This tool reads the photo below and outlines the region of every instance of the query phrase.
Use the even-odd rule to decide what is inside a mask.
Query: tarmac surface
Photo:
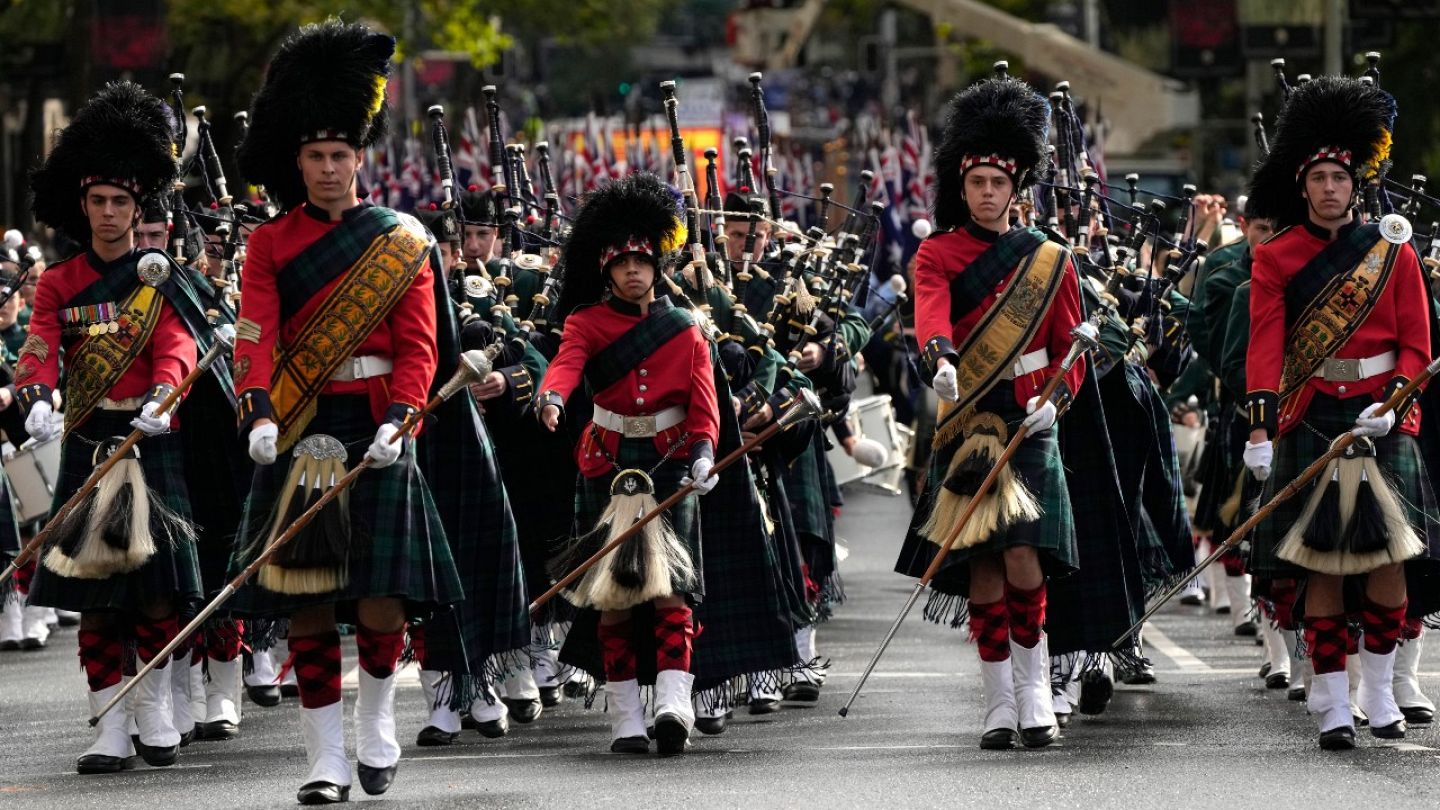
[[[1361,728],[1357,750],[1339,754],[1318,751],[1315,726],[1302,707],[1255,676],[1263,655],[1252,639],[1234,637],[1229,618],[1202,607],[1166,606],[1147,637],[1160,681],[1143,687],[1121,685],[1104,715],[1076,716],[1058,744],[1044,750],[980,751],[982,707],[977,657],[958,631],[926,624],[914,610],[847,720],[836,714],[914,584],[890,571],[910,510],[904,498],[853,489],[838,525],[849,555],[842,564],[848,600],[819,632],[819,648],[833,663],[819,704],[754,718],[740,709],[722,736],[696,736],[686,757],[670,760],[609,754],[607,716],[570,700],[499,740],[484,740],[471,730],[450,748],[416,748],[413,739],[427,716],[413,666],[402,673],[397,713],[404,752],[395,786],[383,797],[366,797],[356,784],[351,801],[397,808],[789,808],[918,807],[1053,808],[1246,807],[1275,809],[1349,806],[1434,809],[1440,802],[1440,726],[1414,728],[1403,742],[1382,744]],[[112,776],[78,776],[72,762],[89,745],[83,677],[74,653],[74,630],[56,631],[47,651],[0,653],[0,808],[258,808],[291,806],[306,768],[294,698],[270,710],[245,702],[240,738],[231,741],[192,743],[173,767],[152,770],[137,759],[135,769]],[[1431,645],[1422,659],[1422,684],[1431,697],[1440,697],[1440,645]],[[354,648],[346,640],[347,706],[354,701]]]

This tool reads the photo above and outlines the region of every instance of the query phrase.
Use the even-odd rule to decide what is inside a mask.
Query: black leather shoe
[[[1378,727],[1374,726],[1373,724],[1369,726],[1370,732],[1373,737],[1381,739],[1403,739],[1407,730],[1406,725],[1406,721],[1402,719],[1387,725]]]
[[[507,707],[509,716],[517,722],[523,724],[531,723],[539,717],[543,710],[541,699],[521,699],[501,698]]]
[[[245,690],[247,695],[252,702],[261,707],[272,707],[278,705],[282,698],[281,687],[274,685],[268,685],[254,686],[246,685]]]
[[[238,725],[227,720],[219,720],[215,721],[198,723],[195,730],[195,738],[199,740],[228,740],[236,738],[239,734]]]
[[[21,649],[24,651],[36,651],[44,649],[47,645],[47,642],[37,638],[26,638],[21,641]]]
[[[1058,727],[1062,729],[1068,727],[1071,717],[1071,713],[1064,713],[1058,712],[1055,714]]]
[[[186,747],[196,738],[196,730],[193,726],[191,730],[181,733],[181,739],[179,745],[181,748]]]
[[[560,687],[556,686],[550,687],[540,687],[540,701],[543,708],[552,708],[558,706],[563,700],[563,694]]]
[[[589,684],[583,680],[578,681],[567,681],[564,685],[563,692],[566,697],[573,698],[581,698],[585,697],[589,689]]]
[[[82,775],[115,773],[127,769],[127,758],[96,754],[87,754],[78,758],[76,764],[77,773]]]
[[[1197,594],[1188,594],[1180,598],[1180,604],[1187,606],[1203,606],[1204,602],[1204,596]]]
[[[649,754],[649,738],[642,736],[633,736],[631,737],[618,738],[613,741],[610,749],[612,753],[629,754]]]
[[[657,752],[660,757],[671,757],[683,754],[688,743],[689,732],[684,723],[674,715],[666,713],[656,719],[654,730]]]
[[[0,651],[18,651],[20,648],[20,641],[12,639],[0,642]]]
[[[1267,689],[1272,690],[1285,689],[1289,687],[1289,673],[1275,672],[1266,676],[1265,683]]]
[[[1013,750],[1018,742],[1018,734],[1014,729],[1002,728],[987,731],[983,734],[980,743],[980,748],[986,750]]]
[[[1157,678],[1154,671],[1153,666],[1148,663],[1142,667],[1131,671],[1123,677],[1122,682],[1128,685],[1149,685],[1157,682]]]
[[[781,709],[780,701],[768,698],[754,698],[749,701],[748,708],[749,715],[762,715],[777,712]]]
[[[1271,663],[1267,661],[1259,668],[1258,677],[1262,679],[1267,678],[1271,670]]]
[[[280,693],[283,697],[294,698],[299,696],[299,691],[298,684],[291,683],[279,685]]]
[[[1098,715],[1104,712],[1114,693],[1114,684],[1110,677],[1102,671],[1093,669],[1081,674],[1081,690],[1079,702],[1077,708],[1080,713],[1088,715]]]
[[[416,745],[422,747],[450,746],[459,736],[458,732],[447,732],[433,726],[426,726],[417,734]]]
[[[1258,633],[1258,629],[1255,623],[1247,620],[1234,627],[1234,635],[1242,637],[1257,637]]]
[[[731,713],[727,712],[726,714],[716,717],[697,717],[695,721],[695,729],[706,735],[718,735],[724,732]]]
[[[297,793],[297,801],[303,805],[316,805],[340,803],[348,802],[350,786],[346,785],[336,785],[332,783],[320,781],[303,784]]]
[[[366,795],[382,795],[392,786],[399,765],[394,765],[386,767],[374,767],[361,763],[357,763],[357,771],[360,784]]]
[[[1427,725],[1433,722],[1434,715],[1434,711],[1428,708],[1419,706],[1411,707],[1401,707],[1400,709],[1408,725]]]
[[[473,726],[481,736],[490,739],[495,739],[503,737],[508,733],[509,722],[506,715],[501,715],[498,719],[490,721],[479,722],[472,719]]]
[[[1300,681],[1290,687],[1287,692],[1287,699],[1290,701],[1299,702],[1307,700],[1307,693],[1302,681]]]
[[[174,764],[177,758],[178,746],[157,747],[147,745],[137,739],[134,744],[138,754],[142,757],[147,764],[153,767],[166,767]]]
[[[818,702],[822,686],[806,681],[798,681],[783,688],[783,696],[785,701],[812,703]]]
[[[1049,746],[1058,739],[1058,728],[1053,726],[1037,727],[1020,730],[1020,738],[1023,745],[1027,748],[1037,748]]]
[[[1335,729],[1323,732],[1319,735],[1319,746],[1322,750],[1333,751],[1352,750],[1355,746],[1355,733],[1353,728],[1348,726],[1342,726]]]

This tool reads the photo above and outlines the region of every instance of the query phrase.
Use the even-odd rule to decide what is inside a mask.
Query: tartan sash
[[[306,248],[291,261],[276,278],[282,322],[287,321],[298,312],[321,290],[343,272],[352,267],[371,246],[375,239],[394,228],[400,223],[399,215],[391,209],[366,205],[344,217],[339,225]]]
[[[271,383],[271,400],[280,434],[277,447],[283,453],[298,441],[315,413],[318,396],[335,372],[385,319],[420,272],[430,254],[431,244],[423,229],[408,227],[394,212],[387,209],[365,209],[385,211],[396,225],[373,239],[345,273],[289,344],[277,347],[275,365]],[[344,245],[353,240],[353,233],[333,243],[335,250],[326,254],[337,258],[345,254]],[[317,266],[303,265],[299,274],[317,278],[322,273]],[[331,234],[361,226],[345,220]],[[294,265],[287,265],[277,277],[285,279]],[[301,256],[316,255],[308,248]]]
[[[1373,310],[1392,274],[1399,246],[1382,240],[1377,226],[1365,225],[1354,229],[1317,253],[1289,282],[1285,293],[1287,336],[1280,388],[1281,414],[1285,412],[1322,362],[1340,348],[1361,326]]]
[[[988,297],[1010,272],[1046,240],[1044,233],[1034,228],[1019,228],[1008,231],[983,252],[950,282],[950,316],[952,324],[957,322],[974,310]]]
[[[139,254],[131,254],[134,261],[123,268],[113,269],[67,302],[67,306],[82,306],[89,302],[123,299],[111,328],[95,325],[96,332],[86,336],[67,352],[65,395],[67,418],[65,428],[66,436],[86,420],[104,397],[123,376],[147,345],[158,323],[163,298],[157,288],[141,283],[135,268]]]
[[[1059,290],[1069,255],[1063,247],[1045,239],[1042,234],[1028,254],[1020,257],[1020,265],[1002,293],[957,349],[958,359],[955,365],[960,399],[955,404],[941,399],[933,447],[938,450],[959,439],[962,426],[974,410],[975,404],[999,382],[1029,344],[1040,327]],[[992,247],[978,258],[976,263],[996,248]],[[970,273],[968,267],[960,276]]]
[[[671,305],[668,300],[657,300],[651,304],[648,316],[641,320],[603,350],[595,354],[586,362],[583,374],[587,385],[592,393],[604,391],[621,380],[625,375],[638,366],[655,350],[695,323],[687,310]]]

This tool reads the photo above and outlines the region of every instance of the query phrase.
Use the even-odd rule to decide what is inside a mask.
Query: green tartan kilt
[[[1437,518],[1437,506],[1417,441],[1410,435],[1394,432],[1375,440],[1378,463],[1395,486],[1412,525],[1418,530],[1428,549],[1425,554],[1406,563],[1410,589],[1410,615],[1426,615],[1440,609],[1440,560],[1435,559],[1440,551],[1440,522]],[[1310,402],[1301,424],[1275,441],[1272,472],[1263,487],[1260,503],[1265,503],[1327,450],[1334,437],[1352,428],[1359,413],[1374,401],[1366,395],[1343,400],[1317,393]],[[1276,551],[1290,527],[1297,522],[1315,486],[1324,484],[1319,477],[1281,505],[1255,528],[1251,541],[1250,570],[1256,576],[1270,579],[1305,578],[1307,571],[1276,556]]]
[[[951,548],[930,587],[947,596],[967,597],[969,586],[969,561],[978,555],[998,553],[1009,547],[1030,546],[1038,550],[1043,571],[1050,578],[1063,576],[1078,569],[1078,557],[1074,521],[1055,426],[1043,433],[1026,435],[1008,465],[1035,497],[1043,513],[1038,519],[1009,526],[984,542],[968,548]],[[919,498],[895,570],[910,577],[922,577],[940,547],[920,534],[961,441],[954,441],[947,447],[931,453],[924,490]],[[976,408],[999,415],[1006,422],[1008,434],[1012,436],[1026,414],[1014,401],[1013,387],[1004,381],[980,399]]]
[[[621,469],[638,469],[647,473],[653,481],[657,504],[681,488],[681,480],[688,475],[689,461],[684,459],[661,460],[663,455],[657,451],[652,438],[622,439],[616,457]],[[699,503],[697,493],[691,492],[666,511],[665,517],[678,536],[684,540],[696,573],[695,582],[675,582],[675,593],[689,596],[694,603],[700,601],[704,594]],[[573,538],[581,537],[593,530],[610,500],[610,485],[619,470],[611,468],[610,472],[591,478],[579,474],[577,481]]]
[[[111,611],[134,612],[153,601],[172,599],[181,611],[199,601],[203,592],[195,542],[183,540],[172,545],[158,542],[156,554],[138,570],[100,580],[63,577],[39,564],[31,584],[30,603],[70,611]],[[96,410],[63,441],[60,470],[52,505],[52,515],[76,492],[94,469],[93,454],[97,443],[109,438],[126,436],[134,430],[129,423],[139,412]],[[169,433],[143,439],[136,445],[146,484],[166,507],[188,521],[190,510],[180,434]]]
[[[365,470],[349,488],[348,498],[351,538],[347,561],[347,580],[343,590],[326,594],[281,594],[262,589],[254,579],[239,590],[229,606],[233,613],[246,616],[286,616],[303,607],[374,597],[402,598],[412,605],[411,615],[422,615],[434,606],[453,604],[465,597],[443,526],[428,487],[416,461],[412,442],[410,446],[400,460],[386,468]],[[287,452],[272,465],[257,465],[230,566],[230,576],[236,575],[258,554],[293,457]],[[319,396],[316,415],[304,431],[305,436],[323,433],[335,437],[349,449],[348,469],[361,462],[377,430],[366,395]]]

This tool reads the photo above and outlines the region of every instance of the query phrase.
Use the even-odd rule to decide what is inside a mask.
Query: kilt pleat
[[[151,601],[171,598],[182,612],[194,605],[203,595],[196,543],[184,539],[173,544],[157,543],[156,554],[136,571],[99,580],[63,577],[38,564],[29,597],[31,604],[78,612],[93,611],[136,612]],[[139,412],[98,410],[71,432],[62,445],[60,471],[52,504],[52,515],[77,491],[95,467],[92,462],[95,445],[109,438],[128,435],[133,429],[129,423]],[[165,506],[185,520],[191,516],[184,466],[184,454],[180,436],[173,432],[143,439],[137,446],[146,484]]]
[[[396,463],[386,468],[365,470],[348,491],[351,538],[347,560],[348,578],[342,590],[325,594],[280,594],[261,588],[253,579],[238,591],[232,602],[232,612],[248,616],[282,616],[306,606],[350,601],[370,597],[395,597],[409,602],[411,616],[423,616],[437,606],[452,604],[465,596],[430,490],[416,462],[412,448]],[[273,464],[256,467],[229,570],[232,576],[245,567],[257,553],[290,467],[291,455],[285,454]],[[319,396],[317,412],[303,435],[329,434],[348,447],[347,469],[361,462],[377,428],[364,395]]]
[[[234,431],[212,429],[214,424],[224,424],[233,418],[234,410],[214,375],[205,375],[189,391],[178,413],[192,517],[196,525],[198,555],[205,595],[213,595],[226,584],[229,559],[239,527],[253,467],[246,445]]]
[[[484,679],[487,659],[529,647],[530,637],[528,594],[515,522],[489,435],[474,403],[465,391],[439,406],[437,419],[418,440],[419,463],[426,476],[459,577],[465,586],[465,599],[436,611],[426,621],[426,668]]]
[[[1077,540],[1078,572],[1049,582],[1046,630],[1052,655],[1110,652],[1117,638],[1143,613],[1145,596],[1140,529],[1146,515],[1140,504],[1139,474],[1129,484],[1120,477],[1120,458],[1131,456],[1130,467],[1142,470],[1155,439],[1133,435],[1150,433],[1150,419],[1112,418],[1111,403],[1101,392],[1107,388],[1117,403],[1139,409],[1125,372],[1114,370],[1099,385],[1088,372],[1061,424],[1059,440]]]
[[[1405,563],[1410,616],[1424,616],[1440,611],[1440,531],[1440,514],[1418,441],[1410,435],[1394,432],[1374,440],[1378,463],[1395,486],[1410,521],[1426,544],[1426,553]],[[1356,416],[1374,400],[1366,396],[1342,399],[1316,394],[1307,409],[1301,424],[1275,441],[1272,472],[1262,489],[1260,504],[1264,504],[1327,450],[1333,438],[1353,427]],[[1309,572],[1275,555],[1288,529],[1298,520],[1315,486],[1325,482],[1313,481],[1257,525],[1252,538],[1249,564],[1252,574],[1269,579],[1304,578]]]

